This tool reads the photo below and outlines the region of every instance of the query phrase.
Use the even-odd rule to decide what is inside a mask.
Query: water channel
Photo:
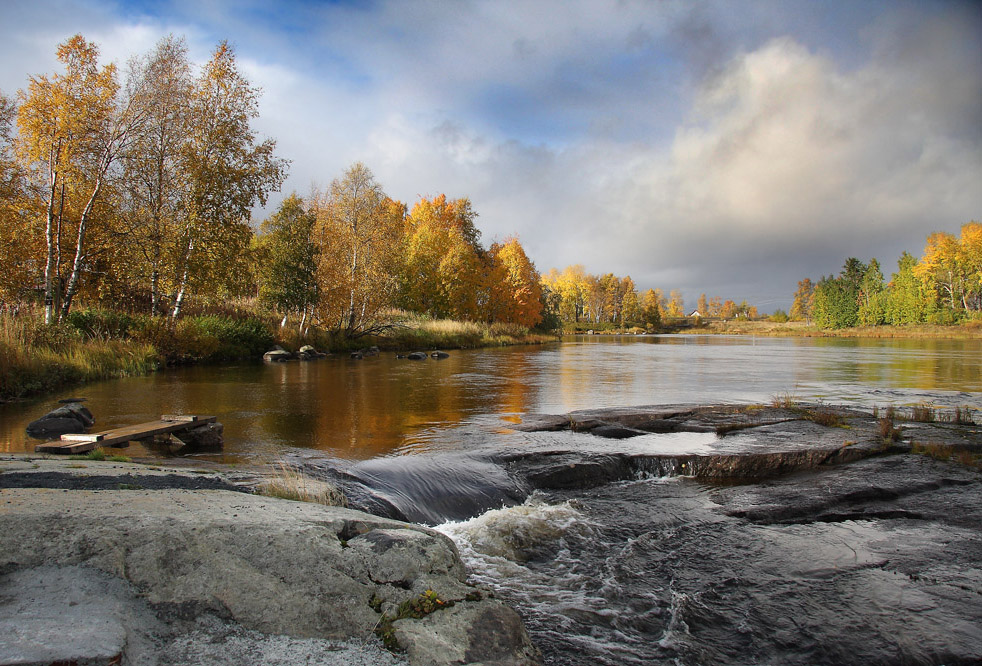
[[[293,460],[314,474],[346,479],[346,490],[371,494],[394,516],[433,525],[455,540],[472,578],[520,610],[547,665],[704,664],[972,663],[982,657],[982,505],[972,473],[947,471],[939,484],[934,462],[920,457],[891,482],[880,468],[846,465],[833,483],[864,488],[878,475],[884,483],[951,489],[964,495],[925,499],[904,514],[921,519],[766,522],[735,519],[726,508],[795,496],[820,498],[831,492],[831,477],[814,476],[734,487],[706,485],[691,479],[640,476],[586,489],[535,491],[515,481],[501,461],[509,451],[561,451],[573,456],[644,451],[698,451],[717,436],[711,433],[652,434],[627,440],[607,440],[570,432],[522,433],[509,428],[531,413],[561,414],[577,409],[683,403],[771,403],[777,396],[865,408],[930,404],[941,408],[965,407],[982,422],[982,340],[880,340],[682,336],[580,337],[547,346],[455,351],[448,359],[413,362],[387,354],[358,361],[336,356],[315,362],[178,368],[145,377],[92,384],[34,402],[0,405],[0,451],[30,451],[23,428],[63,397],[85,397],[101,428],[137,423],[168,413],[216,414],[225,427],[226,450],[201,457],[229,463]],[[967,516],[938,522],[925,519],[947,501],[967,507]],[[126,455],[160,455],[133,444]]]

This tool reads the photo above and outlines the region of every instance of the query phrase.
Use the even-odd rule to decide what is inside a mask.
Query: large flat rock
[[[25,487],[6,487],[0,491],[0,573],[10,574],[47,567],[81,567],[114,577],[129,585],[158,612],[184,618],[212,615],[234,622],[245,630],[301,638],[363,640],[372,636],[385,611],[393,616],[400,604],[432,589],[449,607],[436,613],[433,619],[453,608],[478,610],[493,603],[482,592],[466,584],[463,565],[452,541],[434,530],[346,509],[270,498],[226,490],[148,489],[128,481],[140,475],[136,465],[117,465],[115,477],[104,466],[86,462],[84,468],[65,469],[61,472],[110,478],[104,490]],[[34,470],[11,469],[0,476],[37,474],[38,485],[51,485],[51,463],[42,463]],[[99,613],[90,616],[106,623],[107,653],[118,649],[118,622]],[[188,474],[154,470],[144,483]],[[34,625],[39,632],[52,628],[42,617]],[[520,627],[521,621],[513,610],[506,609]],[[83,652],[103,656],[94,647]],[[520,654],[526,643],[514,646]],[[480,653],[470,661],[482,661]]]

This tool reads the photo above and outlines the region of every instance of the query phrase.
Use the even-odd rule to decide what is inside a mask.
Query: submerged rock
[[[425,352],[413,352],[408,354],[406,358],[410,360],[418,361],[427,359],[427,356]]]

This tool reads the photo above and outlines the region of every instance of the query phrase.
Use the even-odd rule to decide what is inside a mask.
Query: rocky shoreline
[[[102,462],[26,455],[0,456],[0,632],[0,666],[68,662],[83,664],[271,663],[368,664],[540,664],[541,658],[517,612],[483,588],[470,584],[456,545],[443,533],[405,521],[394,506],[386,518],[359,511],[254,495],[262,473],[238,468]],[[581,411],[559,416],[529,416],[513,429],[530,434],[568,431],[570,440],[532,439],[497,451],[493,462],[514,486],[551,493],[558,502],[583,496],[602,503],[639,479],[679,475],[713,485],[714,515],[694,510],[678,514],[680,534],[718,527],[722,516],[738,531],[769,525],[836,525],[846,521],[912,520],[934,525],[950,540],[977,531],[979,471],[935,458],[957,454],[976,466],[982,453],[982,427],[970,422],[894,422],[891,418],[828,405],[758,406],[668,406]],[[669,432],[710,434],[690,450],[658,451],[623,446],[614,454],[604,442]],[[982,655],[982,647],[967,639],[950,655]],[[974,555],[945,554],[951,567],[968,566]],[[957,614],[971,613],[978,605],[966,598],[952,607]],[[693,563],[682,559],[665,576],[675,579]],[[957,496],[961,499],[941,517],[935,504]],[[908,455],[925,444],[929,455]]]

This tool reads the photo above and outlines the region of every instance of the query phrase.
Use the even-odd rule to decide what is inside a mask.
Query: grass
[[[838,329],[824,329],[801,322],[791,322],[781,323],[769,321],[750,321],[741,319],[737,320],[707,322],[706,326],[688,330],[692,333],[781,337],[837,337],[860,338],[932,338],[953,339],[982,338],[982,320],[969,320],[952,325],[921,324],[906,326],[895,326],[889,325],[858,327]]]
[[[328,506],[347,506],[347,501],[341,490],[327,482],[309,478],[301,472],[281,464],[276,475],[266,480],[258,486],[256,493],[260,495],[282,499],[320,504]]]
[[[104,448],[97,448],[84,454],[76,455],[72,455],[67,458],[74,460],[104,461],[115,462],[121,462],[126,463],[132,461],[129,457],[121,455],[108,455]]]
[[[936,442],[927,442],[923,443],[913,442],[911,452],[918,455],[922,455],[943,461],[953,461],[966,466],[982,469],[982,454],[958,446]]]

